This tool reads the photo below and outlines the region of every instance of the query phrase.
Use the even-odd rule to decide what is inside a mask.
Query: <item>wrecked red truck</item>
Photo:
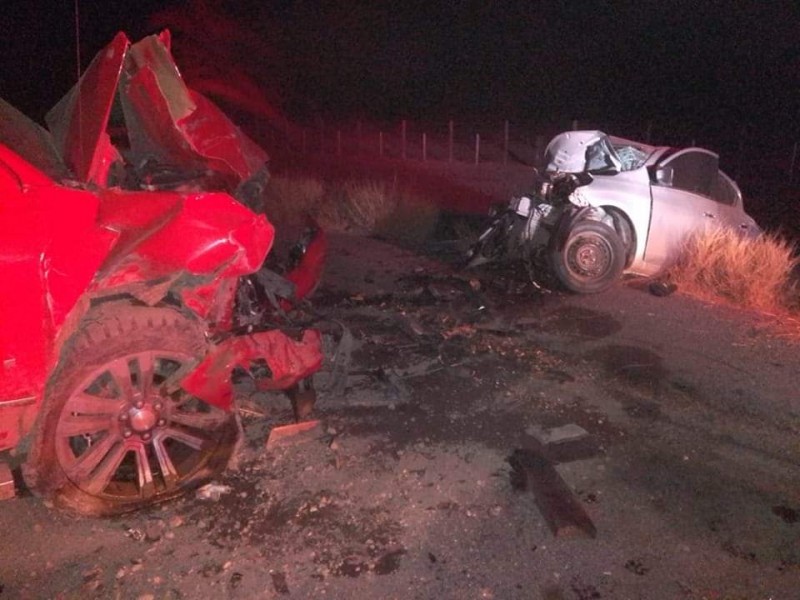
[[[294,268],[282,276],[265,270],[264,263],[274,241],[274,230],[259,204],[267,178],[267,154],[236,127],[218,107],[186,86],[172,58],[168,31],[133,44],[121,32],[94,60],[73,89],[48,113],[46,130],[0,100],[0,311],[0,452],[20,461],[27,486],[58,506],[91,516],[117,514],[171,498],[211,478],[228,465],[241,431],[233,405],[232,376],[234,370],[252,377],[262,389],[309,392],[308,380],[322,363],[320,332],[291,326],[284,311],[313,288],[321,273],[326,240],[321,230],[312,231]],[[254,286],[263,304],[253,310]]]

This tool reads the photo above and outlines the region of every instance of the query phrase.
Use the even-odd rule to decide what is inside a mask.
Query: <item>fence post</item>
[[[422,160],[424,163],[427,159],[427,137],[426,132],[422,132]]]
[[[475,139],[475,149],[474,164],[477,165],[479,164],[480,144],[480,134],[476,132]]]
[[[449,121],[449,131],[448,154],[448,162],[452,162],[453,160],[454,131],[454,122],[451,118]]]
[[[571,126],[571,128],[573,131],[577,131],[578,129],[578,121],[577,119],[573,119]]]
[[[384,152],[384,144],[383,131],[379,132],[379,156],[383,158]]]
[[[646,143],[650,145],[652,133],[652,124],[653,126],[652,120],[648,121],[645,138]]]
[[[407,120],[403,119],[401,126],[401,155],[403,160],[407,158],[406,146]]]

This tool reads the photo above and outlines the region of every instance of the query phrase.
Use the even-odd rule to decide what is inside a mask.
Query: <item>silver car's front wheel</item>
[[[610,227],[599,221],[583,220],[573,226],[562,248],[551,250],[551,262],[554,273],[562,284],[569,290],[579,293],[598,293],[610,287],[620,276],[625,266],[625,248],[618,234]]]

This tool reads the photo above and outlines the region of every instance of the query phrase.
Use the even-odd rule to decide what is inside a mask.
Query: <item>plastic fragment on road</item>
[[[272,428],[266,443],[266,449],[271,450],[279,446],[283,446],[288,444],[292,441],[300,441],[297,437],[320,429],[320,420],[311,420]]]
[[[202,500],[210,500],[215,502],[220,500],[221,496],[230,493],[233,489],[229,486],[212,482],[201,487],[196,492],[195,497]]]
[[[16,494],[15,484],[11,470],[8,464],[0,461],[0,500],[5,500],[14,498]]]
[[[534,425],[527,428],[526,433],[534,438],[543,445],[564,443],[576,441],[586,438],[589,434],[586,430],[574,423],[570,423],[562,426],[551,428],[544,428]]]

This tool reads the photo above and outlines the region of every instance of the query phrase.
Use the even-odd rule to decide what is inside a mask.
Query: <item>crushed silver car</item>
[[[595,293],[605,290],[624,273],[646,276],[654,275],[675,261],[689,235],[711,227],[732,228],[747,236],[758,236],[762,230],[744,210],[741,191],[733,180],[718,168],[718,154],[702,148],[658,147],[609,136],[599,131],[571,131],[557,135],[545,149],[545,173],[537,173],[534,189],[528,194],[513,198],[468,252],[468,265],[472,266],[501,258],[522,259],[536,269],[548,268],[567,289],[579,293]]]

